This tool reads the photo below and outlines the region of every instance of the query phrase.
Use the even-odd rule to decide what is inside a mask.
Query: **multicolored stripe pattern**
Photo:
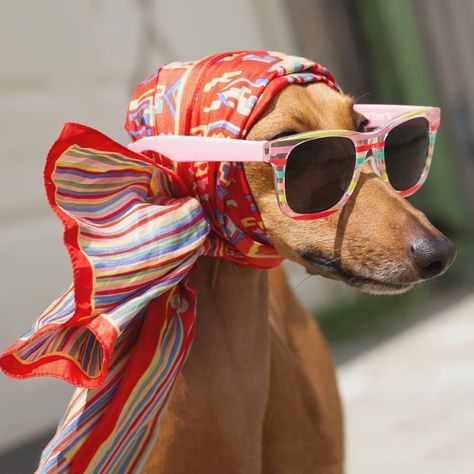
[[[272,141],[266,148],[266,156],[274,171],[275,181],[275,189],[280,209],[287,215],[295,219],[306,220],[316,219],[328,216],[340,210],[347,202],[356,188],[363,166],[369,158],[368,154],[370,150],[377,161],[376,168],[381,180],[391,186],[385,162],[385,142],[391,131],[403,123],[414,118],[422,118],[426,120],[426,130],[429,144],[423,169],[416,183],[412,186],[405,190],[394,190],[404,196],[409,196],[416,192],[425,182],[429,172],[432,160],[437,131],[440,121],[440,109],[435,107],[426,107],[415,106],[416,111],[394,115],[382,122],[376,129],[369,132],[363,132],[344,130],[320,130],[306,132]],[[296,147],[307,140],[318,138],[328,138],[331,137],[343,137],[351,142],[354,149],[355,159],[355,166],[351,180],[341,199],[329,209],[319,212],[300,214],[294,212],[288,204],[286,195],[285,174],[286,165],[291,152]],[[368,113],[373,105],[359,105],[359,107],[369,107]],[[385,106],[389,110],[394,107],[399,110],[400,106]],[[403,110],[411,106],[401,106]]]
[[[73,269],[73,286],[46,309],[29,331],[0,356],[0,366],[9,375],[20,378],[50,375],[79,386],[54,437],[44,450],[37,473],[84,473],[137,472],[155,441],[160,420],[172,392],[173,385],[192,344],[196,312],[196,295],[188,276],[200,255],[219,257],[244,265],[271,268],[282,261],[268,240],[259,214],[248,187],[242,165],[237,163],[177,163],[164,156],[146,156],[136,154],[97,131],[79,124],[67,124],[48,154],[45,170],[45,185],[49,203],[65,226],[64,241],[70,255]],[[126,126],[133,138],[162,133],[242,138],[271,99],[286,84],[294,82],[323,81],[335,87],[333,78],[323,67],[305,59],[264,51],[244,51],[217,55],[192,63],[173,63],[164,67],[138,86],[130,104]]]

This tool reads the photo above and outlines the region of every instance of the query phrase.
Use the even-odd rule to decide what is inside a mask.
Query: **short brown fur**
[[[193,279],[198,291],[197,335],[189,357],[178,379],[157,440],[143,469],[144,473],[294,474],[307,473],[338,474],[343,472],[344,447],[341,409],[332,360],[323,337],[310,314],[298,304],[280,267],[269,272],[205,257],[201,259]],[[440,235],[423,214],[381,182],[367,166],[354,194],[342,211],[328,218],[310,221],[297,221],[283,215],[276,204],[271,168],[265,164],[247,164],[244,170],[272,242],[280,254],[303,265],[311,273],[343,280],[366,291],[393,293],[407,290],[420,280],[410,259],[410,243],[424,235]],[[248,139],[269,139],[282,132],[297,132],[315,129],[354,129],[359,119],[352,109],[352,100],[320,84],[306,86],[289,85],[279,93],[249,133]],[[336,267],[327,269],[316,261],[301,257],[301,251],[311,252],[337,263]]]

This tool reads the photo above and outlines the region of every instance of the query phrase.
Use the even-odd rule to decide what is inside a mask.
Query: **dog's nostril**
[[[424,239],[411,246],[412,253],[414,262],[417,268],[419,275],[424,279],[432,278],[440,274],[446,270],[453,260],[456,252],[454,246],[450,240],[443,236],[442,237],[433,239]]]
[[[445,266],[442,261],[438,260],[432,262],[427,266],[425,268],[426,273],[430,275],[435,275],[439,274],[443,270]]]

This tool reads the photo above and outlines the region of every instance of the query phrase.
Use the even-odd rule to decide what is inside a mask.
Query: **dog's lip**
[[[348,277],[343,273],[341,273],[344,282],[354,287],[374,293],[402,293],[412,288],[415,284],[415,282],[396,283],[389,281],[383,281],[368,277],[356,275],[352,275]]]
[[[299,256],[311,265],[311,267],[323,273],[330,278],[340,279],[351,286],[362,289],[371,290],[377,292],[402,292],[406,291],[414,286],[417,282],[396,282],[377,279],[363,275],[359,275],[341,265],[339,260],[321,253],[312,251],[299,251]]]
[[[340,273],[341,269],[338,260],[333,257],[330,257],[322,253],[313,251],[299,251],[298,253],[301,258],[311,264],[311,266],[319,270],[330,273]]]

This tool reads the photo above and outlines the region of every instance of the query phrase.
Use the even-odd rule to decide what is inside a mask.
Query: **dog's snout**
[[[414,262],[418,272],[421,278],[426,279],[432,278],[441,274],[448,268],[454,259],[456,252],[454,245],[449,239],[442,235],[439,237],[424,238],[412,244],[411,249]]]

